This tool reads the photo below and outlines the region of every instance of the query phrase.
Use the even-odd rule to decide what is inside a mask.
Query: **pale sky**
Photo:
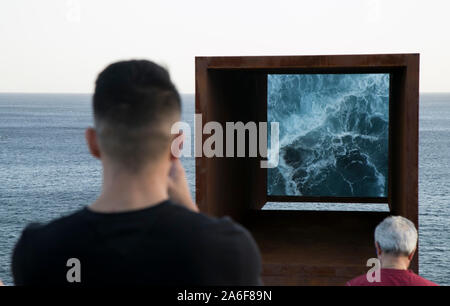
[[[421,53],[421,92],[450,92],[450,0],[324,0],[292,1],[274,0],[268,1],[224,0],[186,1],[128,0],[42,0],[38,1],[20,0],[0,1],[0,92],[92,92],[95,79],[99,71],[111,62],[124,59],[139,58],[151,59],[169,68],[174,81],[182,93],[194,93],[194,57],[199,56],[364,54],[377,53]]]

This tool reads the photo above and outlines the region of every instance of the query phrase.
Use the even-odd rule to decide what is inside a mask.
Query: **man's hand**
[[[4,286],[4,285],[0,279],[0,286]]]
[[[196,212],[198,212],[198,208],[192,199],[189,189],[185,171],[179,159],[177,158],[172,161],[172,165],[169,176],[168,187],[169,185],[168,191],[170,200],[187,208]]]

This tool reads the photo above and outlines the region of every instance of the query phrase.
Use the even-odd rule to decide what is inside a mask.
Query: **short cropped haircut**
[[[382,251],[391,254],[398,256],[402,255],[407,256],[411,254],[416,248],[418,237],[417,231],[413,223],[409,220],[400,216],[391,216],[386,218],[376,227],[375,234],[375,239]]]
[[[132,60],[113,63],[105,68],[98,76],[93,97],[93,106],[95,125],[101,151],[115,162],[134,172],[139,170],[146,164],[158,158],[167,149],[171,139],[170,128],[173,123],[177,121],[181,113],[181,103],[180,96],[170,78],[168,71],[155,63],[145,60]]]

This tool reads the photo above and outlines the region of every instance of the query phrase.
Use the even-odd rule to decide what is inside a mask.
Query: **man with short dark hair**
[[[110,65],[98,76],[93,101],[95,128],[88,128],[86,132],[87,144],[92,155],[101,160],[103,168],[103,182],[102,193],[93,204],[75,213],[44,225],[30,225],[24,231],[14,251],[12,268],[15,284],[20,285],[58,286],[75,285],[86,286],[133,285],[260,285],[261,260],[258,249],[252,237],[245,229],[226,218],[212,218],[200,213],[190,195],[184,170],[179,160],[171,151],[171,144],[178,135],[170,134],[171,126],[180,119],[181,109],[180,97],[166,70],[155,63],[142,60],[118,62]]]

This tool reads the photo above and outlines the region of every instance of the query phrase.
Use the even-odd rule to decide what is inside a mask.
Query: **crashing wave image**
[[[389,74],[373,73],[369,74],[269,74],[267,82],[267,110],[268,122],[279,122],[279,163],[277,167],[268,169],[267,175],[268,185],[268,195],[291,195],[316,197],[323,196],[348,197],[387,197],[388,185],[389,83]],[[271,151],[269,146],[269,157]]]

